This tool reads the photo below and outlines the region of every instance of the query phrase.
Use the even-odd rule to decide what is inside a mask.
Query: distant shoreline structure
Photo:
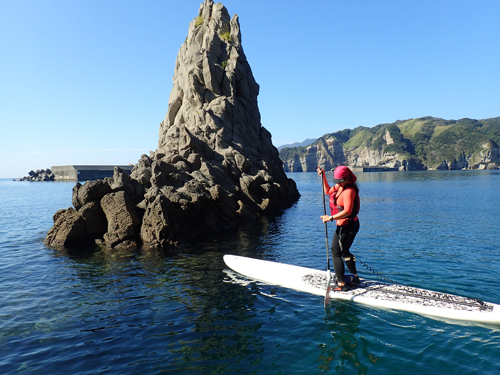
[[[12,180],[14,181],[28,181],[33,182],[56,181],[81,181],[103,179],[107,177],[113,177],[114,168],[118,167],[130,174],[135,165],[129,165],[125,166],[121,165],[70,165],[66,166],[55,166],[51,169],[30,171],[28,176]],[[348,166],[354,173],[379,172],[399,172],[399,168],[395,168],[380,166]],[[489,169],[482,165],[480,168],[472,169],[462,169],[462,171],[495,170],[496,168]],[[430,171],[436,171],[433,169],[421,170],[421,172]],[[289,173],[304,173],[302,172],[286,172]],[[333,172],[332,170],[326,172]]]
[[[80,181],[102,179],[109,177],[113,177],[114,168],[118,167],[130,174],[134,166],[135,165],[129,165],[125,166],[121,165],[68,165],[66,166],[53,166],[51,169],[55,177],[55,181],[64,180],[69,180]]]
[[[365,172],[384,172],[395,171],[399,171],[398,168],[385,167],[381,166],[355,166],[353,167],[349,167],[352,171],[356,173]]]
[[[65,166],[54,166],[49,169],[43,170],[30,171],[26,177],[17,179],[17,181],[29,181],[33,182],[52,181],[81,181],[103,179],[107,177],[113,177],[114,168],[118,167],[130,174],[134,166],[134,165],[69,165]]]
[[[356,173],[377,172],[406,172],[396,168],[380,166],[346,166],[351,170]],[[416,172],[420,172],[447,171],[484,171],[499,170],[499,168],[487,168],[486,163],[478,168],[464,168],[455,170],[441,169],[428,169],[416,170]],[[325,172],[333,172],[335,168],[333,168]],[[303,172],[286,172],[289,173],[305,173]],[[310,171],[308,173],[316,173]]]

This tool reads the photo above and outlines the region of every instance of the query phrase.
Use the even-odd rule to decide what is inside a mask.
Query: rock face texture
[[[131,247],[160,248],[187,242],[201,235],[231,228],[260,215],[274,215],[291,206],[300,197],[294,181],[286,177],[277,149],[272,145],[270,133],[261,125],[257,99],[259,87],[255,80],[242,48],[240,28],[237,14],[231,20],[225,6],[206,0],[199,10],[198,16],[190,23],[188,35],[178,54],[167,113],[160,125],[158,149],[149,156],[143,155],[130,175],[116,167],[113,178],[77,184],[73,192],[73,208],[58,211],[54,217],[54,226],[48,234],[45,243],[52,246],[69,246],[80,243],[96,241],[114,249]]]
[[[355,167],[363,167],[374,166],[392,168],[404,171],[411,170],[456,169],[498,169],[500,165],[499,143],[500,139],[500,118],[481,120],[462,119],[458,120],[446,120],[430,117],[425,117],[387,124],[378,125],[372,128],[360,127],[352,130],[348,129],[325,135],[306,147],[284,148],[280,151],[280,156],[284,162],[284,169],[288,172],[315,171],[318,165],[330,170],[341,164]]]

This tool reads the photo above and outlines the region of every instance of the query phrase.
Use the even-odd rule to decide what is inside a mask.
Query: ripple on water
[[[458,324],[407,313],[376,309],[350,302],[334,302],[325,314],[323,298],[247,280],[234,281],[227,272],[221,257],[227,253],[274,260],[321,269],[326,269],[325,229],[319,218],[323,211],[321,188],[317,174],[293,174],[302,196],[299,202],[276,218],[268,218],[243,226],[236,231],[208,238],[172,253],[152,252],[113,253],[90,250],[84,254],[57,252],[43,246],[42,239],[52,224],[52,215],[59,209],[70,205],[72,184],[19,184],[0,181],[0,247],[0,347],[3,351],[0,366],[5,373],[55,373],[94,374],[98,372],[127,374],[168,372],[229,374],[256,371],[260,374],[293,373],[400,374],[404,369],[405,375],[454,373],[500,373],[499,361],[500,335],[498,327]],[[500,200],[498,185],[500,173],[486,172],[492,178],[473,188],[481,174],[418,173],[372,174],[360,175],[362,210],[360,214],[361,230],[353,246],[354,254],[377,270],[405,284],[474,297],[498,303],[499,252],[500,235],[496,227],[499,215],[492,202]],[[464,216],[464,205],[472,188],[479,197],[477,212],[469,209]],[[374,278],[370,271],[359,266],[361,276]],[[331,242],[334,227],[328,226],[328,246]]]

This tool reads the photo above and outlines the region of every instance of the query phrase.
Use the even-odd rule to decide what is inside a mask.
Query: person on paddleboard
[[[354,284],[359,284],[359,280],[356,269],[355,258],[350,252],[350,248],[360,228],[359,220],[357,216],[360,208],[359,191],[355,174],[346,166],[338,166],[334,172],[334,180],[335,185],[332,187],[328,184],[324,170],[319,167],[317,169],[318,174],[322,176],[322,181],[325,194],[329,195],[331,215],[326,215],[320,216],[324,224],[330,221],[335,221],[337,225],[331,247],[333,266],[337,280],[337,284],[334,290],[339,291],[343,291],[347,290]],[[347,279],[347,275],[344,275],[345,271],[344,261],[352,276]]]

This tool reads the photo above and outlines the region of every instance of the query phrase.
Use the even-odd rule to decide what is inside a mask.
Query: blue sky
[[[263,125],[271,132],[275,146],[304,140],[346,128],[369,126],[431,115],[447,119],[473,118],[482,119],[500,116],[500,0],[298,0],[225,0],[224,4],[231,15],[236,13],[240,18],[243,48],[260,88],[259,103]],[[32,169],[43,169],[58,165],[81,164],[135,164],[142,154],[156,149],[160,122],[166,114],[177,52],[187,36],[189,22],[197,15],[201,0],[126,1],[86,0],[0,1],[0,178],[24,177]]]

